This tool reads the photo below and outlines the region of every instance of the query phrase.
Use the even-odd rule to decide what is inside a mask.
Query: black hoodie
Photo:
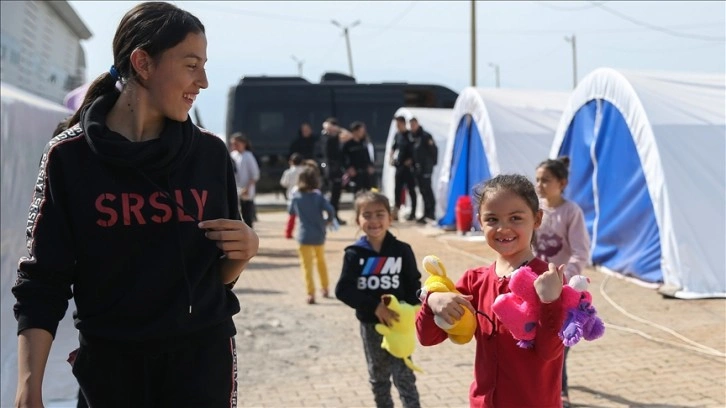
[[[355,309],[358,320],[364,323],[379,323],[374,311],[381,302],[381,294],[392,294],[400,301],[413,305],[421,303],[416,295],[421,285],[420,281],[421,277],[413,251],[410,245],[400,241],[387,231],[379,253],[372,248],[365,236],[361,237],[357,242],[345,249],[342,271],[335,290],[336,297],[349,306]]]
[[[240,310],[238,300],[229,287],[222,283],[219,270],[222,251],[197,227],[198,221],[220,218],[239,219],[233,166],[224,142],[209,132],[200,130],[188,119],[184,122],[167,120],[159,139],[133,143],[105,127],[106,116],[118,97],[114,94],[101,97],[82,111],[81,122],[51,140],[42,157],[26,229],[28,256],[21,259],[13,292],[17,300],[14,309],[19,331],[29,328],[42,328],[54,335],[73,295],[77,309],[73,316],[83,343],[114,343],[121,346],[159,348],[202,336],[233,336],[235,331],[231,316]]]

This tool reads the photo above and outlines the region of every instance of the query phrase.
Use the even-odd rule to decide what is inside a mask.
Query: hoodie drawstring
[[[183,255],[184,253],[184,249],[181,240],[180,220],[178,213],[175,212],[175,224],[177,231],[177,242],[182,255],[180,258],[182,270],[182,274],[184,278],[187,289],[189,302],[188,314],[191,315],[193,310],[193,290],[189,280],[186,268],[186,262]],[[156,183],[147,175],[141,170],[136,168],[137,172],[161,193],[169,202],[174,204],[178,208],[182,210],[185,214],[193,219],[197,224],[201,222],[192,212],[188,210],[181,204],[171,197],[167,190],[163,188]],[[169,176],[167,174],[166,184],[170,191],[171,189]]]

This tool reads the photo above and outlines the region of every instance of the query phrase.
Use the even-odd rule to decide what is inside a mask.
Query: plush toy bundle
[[[436,292],[449,292],[460,293],[455,287],[455,285],[447,276],[445,267],[439,258],[430,254],[424,258],[422,262],[423,269],[430,274],[424,283],[423,288],[427,293]],[[468,309],[464,308],[464,315],[456,322],[451,326],[443,319],[438,316],[434,316],[434,320],[435,324],[446,332],[450,340],[456,344],[466,344],[472,339],[477,326],[477,322],[475,317]]]
[[[534,286],[534,282],[538,275],[527,266],[523,266],[513,273],[509,283],[510,293],[499,295],[495,300],[492,306],[493,311],[499,319],[509,330],[514,338],[518,340],[518,347],[529,348],[533,347],[540,314],[540,302]],[[571,278],[569,283],[563,286],[561,295],[563,308],[566,312],[566,317],[563,325],[558,334],[564,345],[569,347],[575,345],[582,339],[590,341],[601,337],[604,333],[604,325],[597,315],[596,311],[592,304],[592,295],[586,290],[590,279],[579,275]]]
[[[398,321],[394,321],[390,327],[383,324],[375,324],[376,331],[383,336],[381,347],[386,350],[395,357],[403,359],[406,366],[415,371],[422,372],[421,369],[413,364],[410,358],[415,349],[416,342],[415,335],[415,316],[421,305],[411,305],[404,302],[399,302],[397,298],[393,295],[388,294],[382,296],[382,300],[387,308],[397,313],[399,317]]]

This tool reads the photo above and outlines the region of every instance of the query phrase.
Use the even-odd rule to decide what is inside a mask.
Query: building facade
[[[61,104],[66,94],[86,81],[86,69],[85,54],[79,41],[89,39],[92,34],[67,1],[0,1],[0,80],[36,95]]]

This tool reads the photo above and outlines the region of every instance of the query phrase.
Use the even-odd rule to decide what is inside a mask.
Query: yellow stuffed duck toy
[[[386,350],[395,357],[403,359],[406,366],[415,371],[422,372],[421,369],[413,364],[410,358],[415,349],[416,342],[415,335],[415,316],[421,305],[411,305],[404,302],[399,302],[394,295],[386,294],[381,297],[383,302],[387,308],[397,313],[399,317],[398,321],[394,321],[390,327],[383,324],[375,324],[376,331],[383,336],[381,347]]]
[[[455,288],[455,284],[447,277],[446,270],[441,260],[437,256],[429,255],[423,259],[422,263],[423,269],[427,271],[430,275],[426,280],[423,287],[427,293],[436,292],[448,292],[461,293]],[[434,316],[434,320],[435,324],[446,332],[450,340],[456,344],[466,344],[472,339],[477,326],[477,321],[474,315],[468,309],[464,309],[464,313],[461,319],[450,325],[443,319],[438,316]]]

